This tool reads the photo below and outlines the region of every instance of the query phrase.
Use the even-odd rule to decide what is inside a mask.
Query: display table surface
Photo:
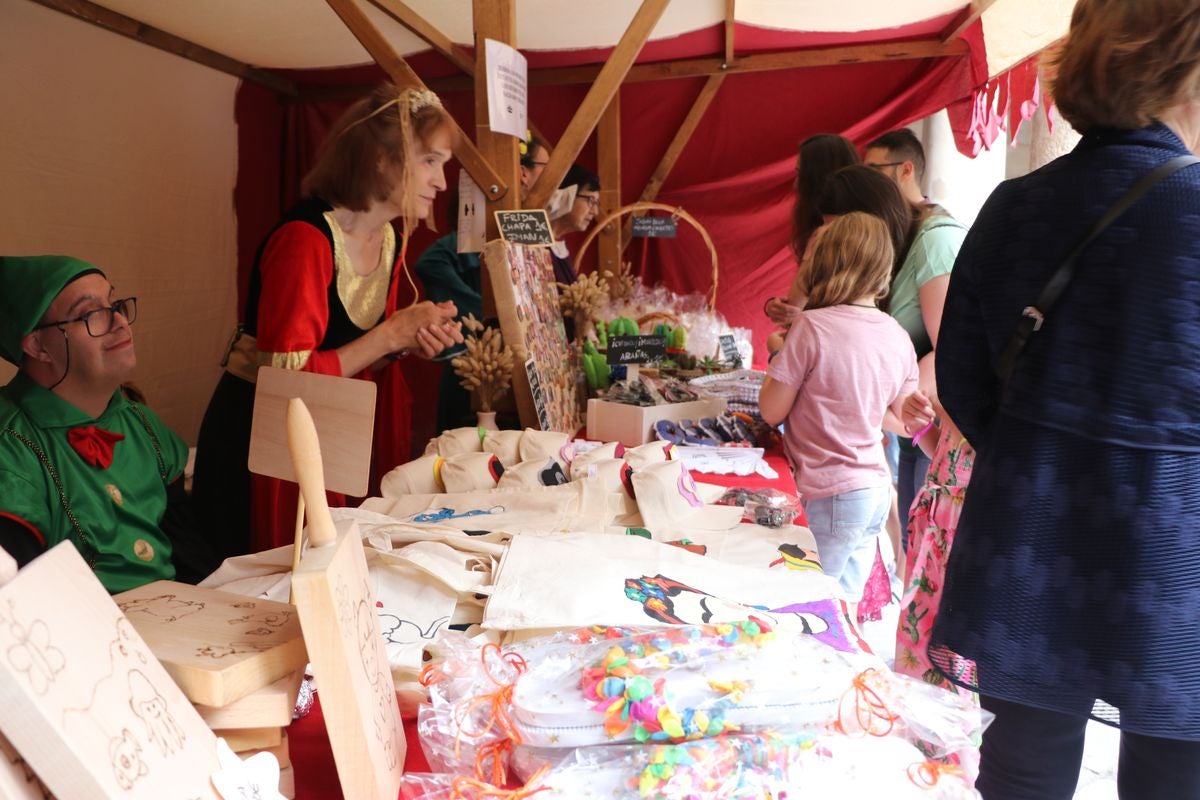
[[[342,795],[320,705],[319,691],[312,710],[306,717],[292,723],[288,730],[289,752],[294,771],[296,800],[338,800]],[[699,482],[731,487],[739,486],[757,489],[775,488],[793,495],[796,491],[786,459],[780,451],[768,451],[765,456],[768,463],[778,474],[778,478],[770,480],[758,475],[745,476],[713,474],[694,472],[693,477]],[[405,772],[428,772],[429,768],[418,739],[415,719],[406,718],[404,722],[407,745]],[[803,519],[798,519],[796,524],[803,524]]]

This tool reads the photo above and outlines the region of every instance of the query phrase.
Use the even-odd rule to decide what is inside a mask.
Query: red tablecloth
[[[342,796],[320,706],[319,693],[311,713],[303,719],[294,722],[288,731],[289,752],[294,771],[297,800],[339,800]],[[731,487],[774,488],[791,494],[795,494],[795,486],[787,462],[781,452],[769,451],[766,455],[767,462],[780,475],[772,481],[757,475],[745,476],[693,473],[694,478],[699,482]],[[404,719],[407,743],[405,772],[428,772],[429,768],[417,736],[415,719]]]

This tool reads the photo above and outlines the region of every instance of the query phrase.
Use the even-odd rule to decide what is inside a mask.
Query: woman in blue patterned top
[[[962,246],[951,279],[938,343],[937,382],[942,404],[979,454],[949,564],[929,655],[947,675],[960,655],[976,662],[982,705],[997,715],[983,739],[979,789],[985,798],[1070,798],[1075,790],[1089,716],[1122,728],[1118,783],[1120,798],[1200,798],[1200,362],[1200,165],[1185,168],[1155,186],[1081,253],[1073,280],[1024,350],[1007,385],[996,376],[997,362],[1022,313],[1093,224],[1139,179],[1170,159],[1200,150],[1200,4],[1193,0],[1079,0],[1058,63],[1053,96],[1063,117],[1084,135],[1073,152],[1024,177],[1003,183],[990,197]]]

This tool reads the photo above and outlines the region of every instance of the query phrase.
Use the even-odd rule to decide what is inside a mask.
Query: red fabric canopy
[[[796,266],[788,248],[796,145],[811,133],[839,132],[861,145],[884,132],[926,116],[973,94],[988,82],[981,25],[977,22],[963,35],[970,52],[962,57],[858,64],[729,75],[658,195],[661,202],[684,207],[708,229],[721,262],[717,307],[733,325],[752,328],[760,359],[770,327],[760,310],[767,296],[784,293]],[[321,140],[347,102],[285,103],[270,90],[248,83],[239,88],[235,107],[239,133],[239,168],[235,199],[238,223],[240,298],[258,245],[282,212],[299,197],[299,184]],[[628,84],[620,90],[622,146],[622,202],[636,201],[703,84],[703,77]],[[661,283],[679,292],[707,291],[710,278],[709,255],[699,235],[682,225],[677,239],[635,241],[626,252],[647,283]],[[949,16],[898,29],[841,35],[767,30],[738,24],[736,41],[738,54],[812,46],[927,38],[953,23]],[[530,91],[531,115],[551,142],[561,135],[587,91],[588,85],[533,86]],[[712,55],[724,49],[721,25],[646,45],[638,63]],[[382,71],[374,66],[349,69],[282,72],[302,86],[351,85],[382,81]],[[527,53],[531,69],[602,62],[608,50]],[[456,92],[441,98],[464,130],[474,130],[474,100],[471,92]],[[426,79],[455,73],[453,67],[437,54],[425,52],[408,61]],[[421,230],[408,250],[410,265],[436,235]],[[593,169],[596,164],[594,138],[577,160]],[[415,385],[432,385],[429,374],[413,375]],[[414,430],[414,441],[421,442],[426,431]],[[435,368],[414,362],[417,373]],[[418,405],[416,419],[429,418]]]

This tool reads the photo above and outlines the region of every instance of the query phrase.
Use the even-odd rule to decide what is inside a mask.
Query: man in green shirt
[[[0,356],[20,369],[12,381],[0,389],[0,544],[22,565],[50,547],[70,539],[111,593],[176,576],[172,543],[161,527],[169,507],[186,505],[181,478],[187,456],[186,444],[146,407],[126,399],[119,387],[130,378],[136,362],[131,325],[136,315],[136,297],[117,298],[104,273],[89,263],[65,256],[0,257]]]
[[[919,359],[933,358],[951,272],[968,228],[939,206],[928,203],[921,189],[926,166],[924,149],[917,137],[907,129],[898,129],[885,134],[867,144],[862,163],[877,170],[894,181],[907,201],[915,208],[922,209],[922,221],[908,248],[908,252],[894,277],[888,302],[888,312],[909,334]],[[926,476],[931,461],[908,438],[899,441],[898,476],[898,498],[901,515],[906,515]],[[902,518],[902,539],[907,549],[907,525]]]

